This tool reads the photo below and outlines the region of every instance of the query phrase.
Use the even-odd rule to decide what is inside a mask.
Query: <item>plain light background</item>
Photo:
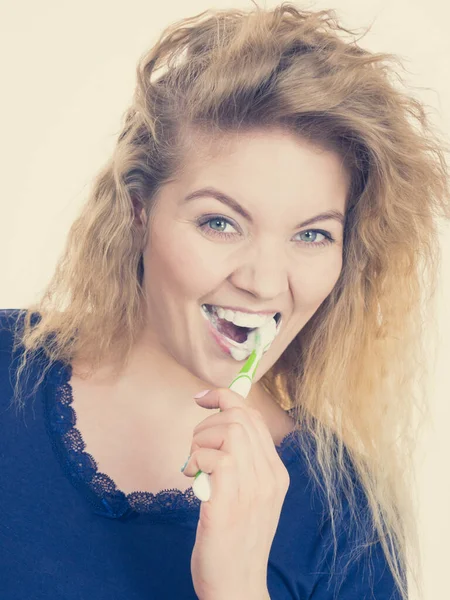
[[[121,127],[122,115],[133,97],[136,64],[141,54],[152,46],[164,27],[176,20],[194,15],[209,8],[251,8],[253,3],[234,0],[220,2],[173,0],[169,3],[133,0],[111,2],[104,0],[47,0],[14,2],[3,0],[0,4],[0,56],[1,78],[0,111],[1,140],[0,161],[1,187],[0,251],[1,263],[0,308],[19,308],[38,298],[51,276],[71,225],[88,195],[92,179],[111,153]],[[336,10],[344,25],[351,28],[373,27],[359,44],[373,51],[391,52],[401,56],[408,71],[407,82],[415,88],[411,92],[426,103],[435,125],[447,136],[450,129],[450,39],[448,31],[450,9],[447,0],[410,1],[404,0],[336,0],[331,2],[297,3],[299,8],[314,9],[331,8]],[[439,329],[438,357],[431,365],[434,374],[430,387],[432,420],[417,451],[421,538],[425,573],[425,600],[449,598],[447,575],[449,570],[450,510],[449,436],[450,414],[450,315],[450,230],[447,224],[441,226],[442,270],[436,317]],[[266,2],[265,7],[274,7],[278,2]]]

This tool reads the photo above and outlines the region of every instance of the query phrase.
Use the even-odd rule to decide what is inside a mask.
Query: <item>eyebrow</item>
[[[251,223],[253,223],[253,220],[250,214],[233,198],[213,187],[205,187],[188,194],[184,199],[185,202],[204,197],[212,197],[216,199],[220,202],[228,206]],[[335,220],[344,225],[345,217],[340,211],[334,209],[319,214],[300,223],[295,227],[296,229],[310,225],[319,221],[328,220]]]

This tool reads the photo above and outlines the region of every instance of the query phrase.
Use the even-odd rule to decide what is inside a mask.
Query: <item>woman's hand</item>
[[[267,569],[269,554],[278,523],[282,507],[290,482],[289,475],[276,450],[273,439],[259,411],[248,407],[241,396],[227,388],[216,388],[197,401],[203,408],[218,409],[222,411],[206,418],[195,428],[189,460],[183,474],[192,477],[200,470],[210,474],[212,491],[210,500],[201,504],[200,515],[191,562],[191,570],[195,591],[200,600],[261,600],[270,598],[267,589]]]

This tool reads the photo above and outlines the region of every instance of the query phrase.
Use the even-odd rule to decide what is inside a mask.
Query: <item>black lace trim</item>
[[[71,365],[65,365],[57,360],[50,368],[47,374],[46,412],[47,424],[53,447],[62,465],[64,471],[69,477],[74,485],[85,495],[97,514],[111,518],[127,518],[143,514],[151,515],[159,520],[178,521],[198,518],[201,502],[195,495],[191,487],[184,491],[177,489],[166,489],[155,494],[144,491],[138,491],[125,495],[109,476],[98,471],[98,466],[93,456],[85,451],[85,443],[80,432],[76,427],[76,414],[71,405],[73,400],[72,389],[70,382],[72,371]],[[276,448],[280,457],[286,465],[298,458],[298,449],[295,444],[296,431],[291,431]]]

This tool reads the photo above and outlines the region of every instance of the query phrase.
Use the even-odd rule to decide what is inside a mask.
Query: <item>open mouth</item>
[[[217,314],[216,309],[213,305],[203,304],[202,310],[211,323],[218,332],[235,344],[242,345],[247,341],[249,333],[257,328],[239,326],[231,322],[221,318]],[[278,329],[281,317],[281,313],[277,312],[274,316]]]

